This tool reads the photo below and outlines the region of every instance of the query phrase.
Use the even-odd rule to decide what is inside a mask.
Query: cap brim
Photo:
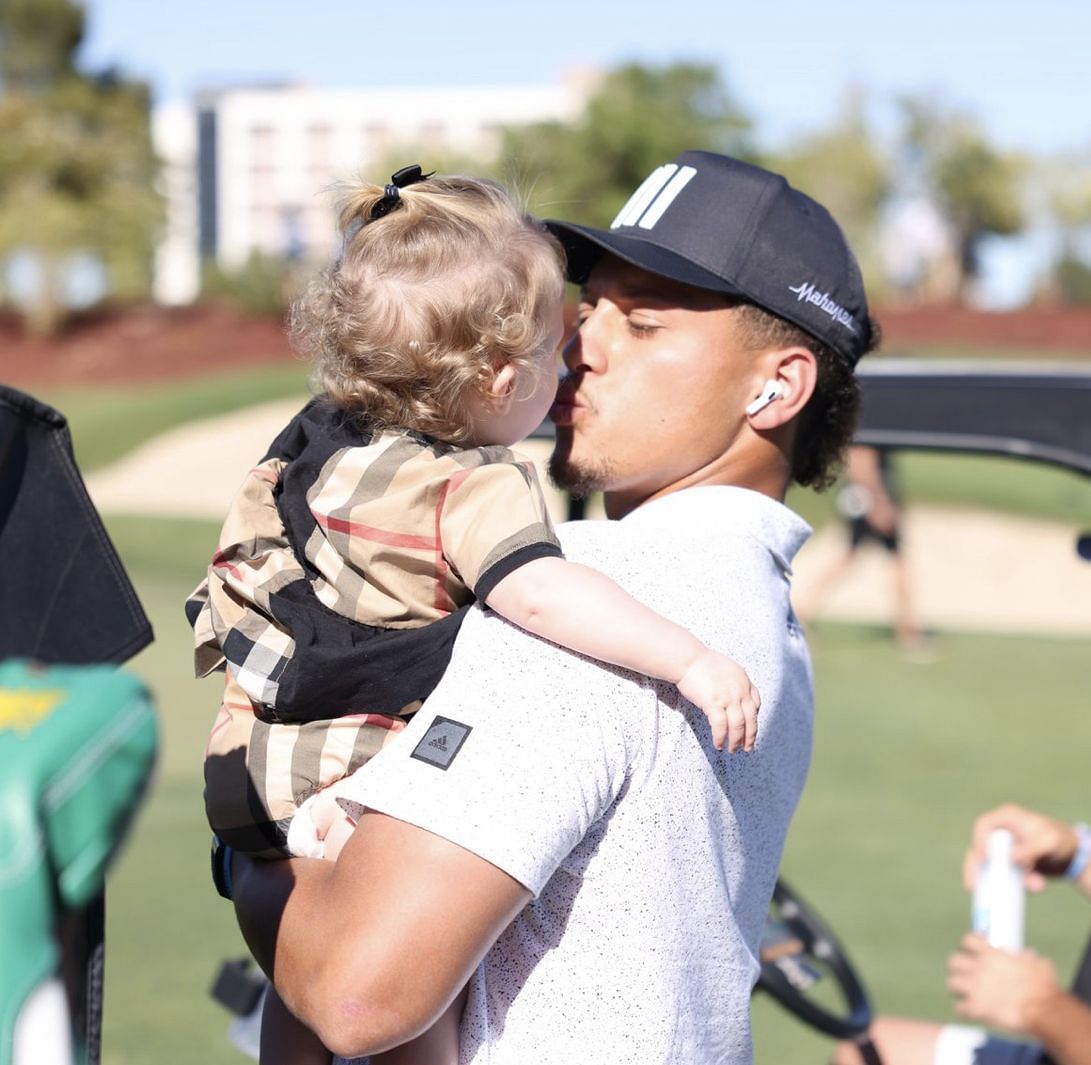
[[[597,260],[605,251],[624,261],[656,275],[700,288],[740,296],[746,295],[723,278],[676,253],[636,236],[553,220],[545,220],[544,225],[561,243],[566,253],[567,265],[566,272],[568,281],[583,285]]]

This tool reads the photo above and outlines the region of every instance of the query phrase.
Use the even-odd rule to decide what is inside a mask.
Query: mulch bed
[[[884,349],[891,352],[916,346],[972,347],[984,355],[993,350],[1001,356],[1008,352],[1042,352],[1057,357],[1076,356],[1091,357],[1091,307],[1028,308],[1009,312],[982,312],[959,307],[937,306],[900,309],[884,308],[877,315],[884,330]]]
[[[288,361],[294,357],[281,319],[249,316],[224,305],[201,305],[176,308],[146,306],[124,309],[111,309],[74,316],[59,335],[48,338],[24,336],[15,318],[0,318],[0,379],[16,387],[50,384],[145,382],[205,374],[209,372]]]

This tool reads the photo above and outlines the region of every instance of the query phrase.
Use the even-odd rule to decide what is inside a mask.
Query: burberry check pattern
[[[349,714],[338,718],[293,724],[265,722],[255,714],[253,705],[228,672],[224,698],[209,739],[205,761],[205,801],[209,821],[218,838],[236,850],[259,857],[274,858],[284,856],[288,824],[301,803],[315,791],[355,771],[378,752],[385,741],[405,728],[406,719],[378,714]]]
[[[228,514],[208,575],[186,605],[196,635],[195,668],[199,677],[226,666],[236,696],[249,699],[251,722],[235,706],[233,727],[214,730],[206,766],[206,799],[213,826],[225,841],[252,851],[242,838],[257,824],[266,845],[282,843],[281,832],[295,805],[372,754],[390,729],[376,715],[411,714],[440,679],[465,605],[487,596],[499,580],[531,559],[561,554],[533,467],[502,447],[462,449],[403,431],[371,432],[325,402],[313,400],[276,440],[265,459],[248,474]],[[247,766],[247,779],[232,785],[224,761]],[[286,793],[280,768],[287,766],[294,778]]]

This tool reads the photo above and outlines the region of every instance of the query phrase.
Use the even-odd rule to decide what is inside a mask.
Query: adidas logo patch
[[[472,729],[469,725],[438,716],[433,719],[424,735],[411,752],[411,757],[443,770],[448,769],[461,749]]]

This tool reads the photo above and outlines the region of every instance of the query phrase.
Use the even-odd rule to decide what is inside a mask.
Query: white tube
[[[1016,953],[1024,948],[1025,890],[1023,869],[1012,861],[1013,836],[1007,829],[995,829],[987,840],[987,858],[979,872],[973,895],[972,926],[974,931],[986,937],[990,945]]]

